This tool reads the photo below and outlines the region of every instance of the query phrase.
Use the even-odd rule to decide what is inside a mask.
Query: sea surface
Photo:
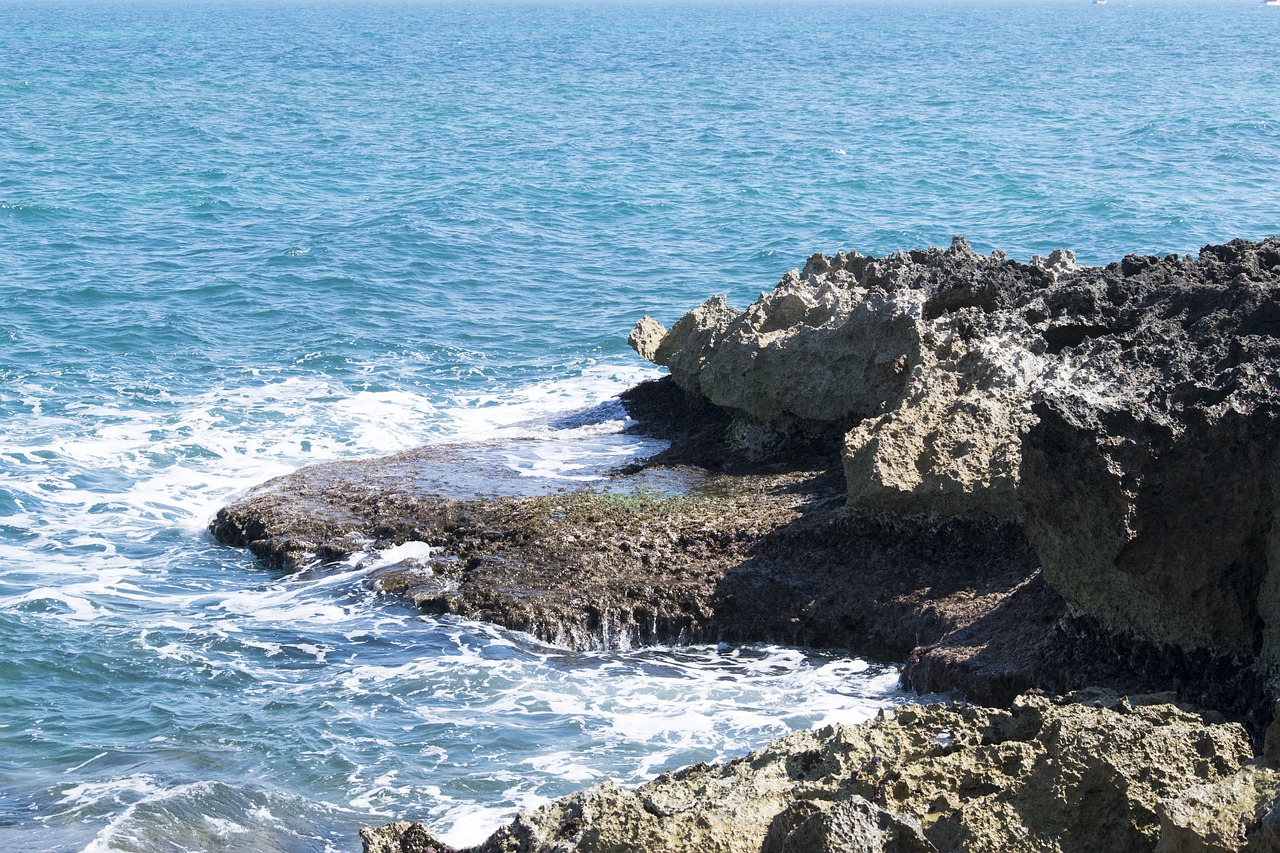
[[[282,577],[206,534],[211,514],[258,482],[309,463],[451,440],[540,435],[545,453],[511,463],[525,474],[576,484],[585,453],[624,461],[652,448],[619,433],[626,417],[608,399],[654,371],[625,348],[626,331],[646,312],[667,323],[714,293],[742,306],[815,251],[883,253],[967,237],[976,249],[1026,258],[1064,245],[1092,264],[1280,231],[1280,11],[1250,0],[943,2],[571,2],[32,2],[0,0],[0,849],[20,851],[356,851],[356,828],[398,816],[424,819],[455,844],[477,841],[520,809],[610,777],[632,785],[678,765],[736,755],[792,728],[860,719],[902,700],[894,667],[843,651],[711,646],[577,654],[479,623],[427,617],[368,590],[351,564]],[[586,408],[595,414],[557,431],[557,416]]]

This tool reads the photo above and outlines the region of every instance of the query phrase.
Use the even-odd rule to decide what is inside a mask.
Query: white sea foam
[[[340,767],[324,796],[365,823],[384,816],[423,815],[454,845],[474,844],[519,811],[607,777],[634,785],[674,766],[729,757],[796,726],[863,719],[894,697],[895,672],[785,649],[664,649],[576,655],[509,632],[460,620],[426,620],[404,605],[386,605],[363,582],[369,569],[404,562],[429,565],[434,543],[414,540],[380,550],[370,541],[339,566],[317,566],[283,579],[254,567],[248,555],[214,547],[202,530],[216,508],[250,486],[304,463],[393,450],[435,440],[509,438],[504,464],[524,476],[575,481],[654,447],[618,434],[627,422],[621,407],[604,405],[586,416],[552,419],[556,411],[591,408],[647,374],[648,370],[600,366],[566,380],[540,383],[509,393],[474,393],[445,400],[404,390],[350,392],[321,379],[260,379],[150,406],[121,397],[51,414],[37,389],[28,393],[30,415],[0,426],[12,449],[0,458],[0,489],[12,497],[0,539],[0,611],[65,622],[69,631],[92,631],[122,659],[139,660],[170,684],[195,685],[226,678],[236,685],[236,700],[199,710],[220,733],[214,753],[305,756]],[[116,772],[106,754],[85,753],[77,765],[59,769],[59,799],[47,815],[102,825],[89,851],[150,844],[161,833],[178,831],[177,843],[228,851],[250,838],[263,849],[287,849],[300,818],[269,797],[221,783]],[[202,750],[179,725],[130,748],[159,753]],[[295,710],[320,709],[323,720],[295,730]]]
[[[399,545],[376,552],[376,556],[362,560],[357,564],[365,571],[403,563],[410,563],[423,568],[427,567],[433,552],[433,547],[428,543],[417,541],[408,541]]]
[[[1,540],[0,609],[20,608],[40,599],[50,603],[53,617],[90,620],[112,601],[148,594],[144,586],[127,589],[116,574],[137,564],[137,546],[170,530],[184,537],[199,536],[214,511],[247,488],[310,462],[393,451],[428,442],[505,437],[563,437],[565,441],[528,445],[529,456],[512,455],[510,466],[524,475],[573,478],[590,459],[636,452],[640,445],[583,440],[619,431],[626,415],[557,432],[546,421],[557,412],[595,405],[653,372],[639,367],[596,365],[576,375],[511,390],[458,395],[446,400],[409,390],[351,391],[322,377],[249,378],[247,382],[187,396],[166,396],[162,405],[128,396],[66,404],[54,415],[42,402],[48,391],[33,384],[17,390],[29,413],[0,425],[5,454],[0,460],[0,493],[9,495],[12,508],[1,520],[14,532]],[[39,554],[37,584],[25,584],[35,552]],[[163,575],[168,567],[157,561],[152,572]],[[425,551],[404,557],[425,560]],[[123,542],[129,542],[128,554],[118,553]]]

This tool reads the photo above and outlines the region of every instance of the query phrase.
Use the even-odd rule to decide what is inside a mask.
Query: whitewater
[[[742,306],[815,251],[881,253],[968,238],[976,249],[1025,257],[1065,245],[1091,264],[1280,232],[1280,11],[1251,2],[914,2],[778,3],[145,2],[0,2],[0,847],[36,851],[353,851],[358,827],[404,816],[423,819],[456,845],[478,841],[519,810],[608,778],[634,785],[670,768],[737,755],[793,728],[859,720],[904,700],[893,664],[849,651],[717,646],[577,653],[479,623],[428,616],[366,588],[363,572],[398,555],[374,553],[285,577],[210,539],[206,526],[217,509],[263,481],[309,463],[390,452],[423,443],[539,437],[506,460],[516,472],[573,487],[597,467],[653,452],[610,398],[655,373],[625,348],[627,329],[646,312],[667,323],[715,292]]]

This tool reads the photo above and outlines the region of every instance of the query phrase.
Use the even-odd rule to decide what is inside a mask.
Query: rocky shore
[[[1280,239],[1205,247],[1198,256],[1130,257],[1104,267],[1080,267],[1066,250],[1027,263],[976,254],[959,238],[946,250],[816,256],[743,311],[714,297],[667,329],[647,317],[636,324],[631,345],[672,375],[633,389],[622,400],[639,427],[671,447],[614,475],[603,489],[532,492],[486,463],[482,446],[425,448],[382,459],[316,466],[270,482],[216,516],[213,534],[285,570],[408,542],[431,543],[431,555],[374,571],[371,582],[428,610],[493,621],[573,648],[726,640],[837,646],[908,661],[903,681],[921,691],[953,691],[974,706],[911,708],[862,726],[791,735],[737,762],[670,773],[632,793],[606,785],[523,815],[479,850],[1278,850],[1273,809],[1279,788],[1266,735],[1280,688],[1280,457],[1275,429],[1280,400]],[[366,850],[446,850],[422,826],[398,823],[366,834]]]

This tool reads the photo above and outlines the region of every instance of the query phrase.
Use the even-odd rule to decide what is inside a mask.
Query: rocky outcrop
[[[475,470],[479,447],[430,447],[378,459],[316,465],[264,484],[242,500],[220,510],[211,527],[219,541],[248,548],[272,565],[291,571],[322,562],[351,561],[410,542],[430,543],[430,555],[371,569],[371,582],[430,611],[487,620],[572,648],[626,647],[657,643],[777,641],[792,644],[853,648],[902,660],[920,643],[930,643],[986,614],[1036,569],[1034,558],[1018,528],[959,521],[930,526],[850,516],[843,507],[843,483],[837,471],[701,473],[663,466],[603,482],[604,489],[468,496],[454,469]],[[667,394],[660,384],[629,395]]]
[[[1032,688],[1061,693],[1092,683],[1128,692],[1165,689],[1245,723],[1258,741],[1280,690],[1280,455],[1280,239],[1206,247],[1198,257],[1129,257],[1106,267],[1078,267],[1068,251],[1025,263],[974,254],[965,243],[879,258],[818,255],[743,312],[713,298],[668,329],[646,317],[631,335],[634,348],[672,372],[625,395],[630,414],[672,446],[590,490],[529,492],[526,483],[485,465],[492,447],[426,448],[386,459],[318,466],[272,482],[217,515],[214,535],[290,570],[417,541],[432,546],[413,560],[375,569],[372,582],[432,610],[486,619],[576,648],[723,639],[857,647],[863,653],[910,657],[902,678],[918,691],[951,690],[1011,712],[971,708],[904,711],[863,728],[794,735],[736,763],[669,774],[633,792],[605,785],[524,815],[478,850],[1246,850],[1280,850],[1279,727],[1270,732],[1265,761],[1250,764],[1241,729],[1205,721],[1168,705],[1074,696],[1075,705],[1017,696]],[[447,850],[421,825],[397,824],[367,834],[368,850]]]
[[[1276,772],[1252,762],[1248,741],[1239,725],[1210,722],[1156,697],[1127,699],[1094,692],[1059,704],[1035,695],[1019,698],[1008,711],[939,705],[898,709],[858,727],[835,726],[788,735],[749,755],[722,765],[699,765],[663,775],[633,791],[608,783],[523,813],[472,853],[651,850],[672,853],[783,853],[787,851],[1082,851],[1274,850],[1274,820],[1266,806],[1280,790]],[[392,851],[411,827],[395,824],[366,832],[366,852]],[[437,843],[419,825],[416,844]]]
[[[1139,641],[1248,662],[1270,673],[1280,669],[1280,537],[1276,520],[1280,391],[1280,239],[1206,247],[1198,257],[1130,257],[1106,267],[1078,267],[1066,251],[1027,264],[975,254],[958,238],[949,249],[899,253],[879,260],[856,255],[816,256],[744,312],[715,300],[688,314],[663,335],[653,321],[643,321],[643,354],[670,367],[674,381],[752,423],[791,429],[806,418],[847,428],[843,453],[849,506],[857,511],[926,518],[1022,518],[1049,585],[1065,599],[1073,613]],[[798,393],[822,396],[823,407],[806,409],[788,401]]]
[[[976,254],[959,238],[947,250],[900,252],[879,260],[857,254],[812,257],[802,272],[790,271],[772,291],[741,312],[729,308],[722,298],[711,299],[664,331],[652,318],[642,318],[630,340],[644,357],[669,368],[678,386],[738,415],[738,429],[777,434],[820,425],[842,431],[849,505],[855,509],[922,516],[1016,518],[1020,434],[1031,425],[1030,398],[1045,371],[1044,346],[1016,305],[1038,289],[1075,270],[1074,258],[1065,251],[1031,265]]]
[[[1092,615],[1113,630],[1276,666],[1280,663],[1280,602],[1277,518],[1280,426],[1280,241],[1206,248],[1199,260],[1132,261],[1096,283],[1090,301],[1104,304],[1109,331],[1077,345],[1071,359],[1092,381],[1053,388],[1035,408],[1036,423],[1024,441],[1021,496],[1027,509],[1027,528],[1050,581],[1079,611]],[[1076,313],[1076,308],[1052,305],[1057,311]]]

